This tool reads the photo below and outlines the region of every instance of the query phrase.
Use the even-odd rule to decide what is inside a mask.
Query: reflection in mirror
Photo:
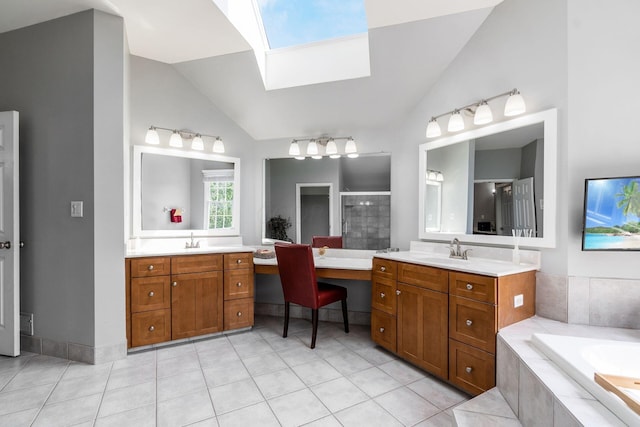
[[[522,117],[438,140],[421,145],[421,187],[420,238],[449,240],[453,237],[475,242],[511,244],[512,229],[527,230],[527,246],[552,247],[555,243],[556,110],[551,110]],[[424,178],[429,170],[442,171],[443,179],[440,199],[433,200],[433,190]],[[441,215],[440,228],[433,228],[433,212],[439,208]]]
[[[239,159],[224,156],[144,146],[134,146],[134,170],[133,214],[134,236],[187,236],[192,232],[200,236],[220,236],[239,235]]]
[[[356,159],[349,158],[329,159],[331,158],[297,160],[292,158],[276,159],[266,159],[264,165],[264,226],[263,237],[267,239],[275,238],[274,231],[270,225],[276,222],[290,224],[286,231],[286,238],[299,243],[311,243],[311,236],[321,230],[329,235],[343,235],[343,248],[356,249],[379,249],[388,248],[390,244],[390,154],[377,154],[375,155],[362,155]],[[284,235],[279,233],[280,239]]]
[[[443,183],[427,179],[425,191],[425,229],[428,231],[440,231],[441,223],[441,207],[442,185]]]

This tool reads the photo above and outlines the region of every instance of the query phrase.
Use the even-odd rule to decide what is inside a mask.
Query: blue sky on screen
[[[640,181],[638,178],[617,178],[613,179],[605,179],[589,181],[587,205],[586,227],[611,227],[617,225],[622,225],[629,221],[637,221],[639,218],[632,214],[627,217],[623,214],[623,209],[617,207],[617,203],[620,198],[616,195],[622,192],[624,186],[633,181]]]
[[[294,46],[307,43],[367,32],[367,25],[364,4],[364,0],[257,0],[259,5],[265,30],[271,49]]]

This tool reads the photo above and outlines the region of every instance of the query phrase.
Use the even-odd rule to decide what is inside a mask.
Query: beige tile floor
[[[87,365],[35,354],[25,354],[17,358],[0,358],[0,426],[119,426],[341,426],[452,426],[452,408],[469,399],[467,395],[400,360],[378,347],[370,340],[368,327],[353,325],[349,334],[345,334],[341,324],[321,322],[316,349],[308,349],[312,327],[307,320],[291,319],[288,339],[281,338],[282,318],[257,317],[254,330],[129,355],[126,359],[102,365]]]

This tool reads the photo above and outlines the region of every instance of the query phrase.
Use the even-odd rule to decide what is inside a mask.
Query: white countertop
[[[399,252],[381,253],[374,256],[385,259],[429,266],[458,271],[495,277],[499,277],[531,271],[537,270],[540,266],[533,264],[515,264],[511,262],[481,258],[475,258],[471,257],[467,260],[449,258],[449,257],[434,253],[414,251],[403,251]]]
[[[199,248],[170,248],[172,247],[164,248],[154,248],[134,250],[128,250],[126,253],[126,258],[130,258],[156,256],[172,256],[183,255],[206,254],[219,254],[245,252],[254,252],[255,248],[246,246],[204,246]]]

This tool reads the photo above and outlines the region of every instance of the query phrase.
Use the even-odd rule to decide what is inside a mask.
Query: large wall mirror
[[[343,248],[354,249],[384,249],[390,247],[390,176],[391,158],[389,153],[363,154],[356,158],[329,158],[296,160],[292,158],[264,159],[264,204],[263,239],[267,242],[275,239],[310,244],[313,235],[343,237]]]
[[[192,233],[197,236],[235,236],[240,234],[240,159],[226,156],[156,147],[135,145],[133,151],[133,176],[132,213],[134,237],[173,237],[188,236]]]
[[[419,180],[419,238],[427,240],[450,240],[456,237],[462,241],[489,244],[510,245],[514,243],[513,233],[520,234],[519,242],[521,246],[536,247],[555,247],[556,232],[557,140],[557,110],[551,109],[421,144],[419,148],[420,173]]]

